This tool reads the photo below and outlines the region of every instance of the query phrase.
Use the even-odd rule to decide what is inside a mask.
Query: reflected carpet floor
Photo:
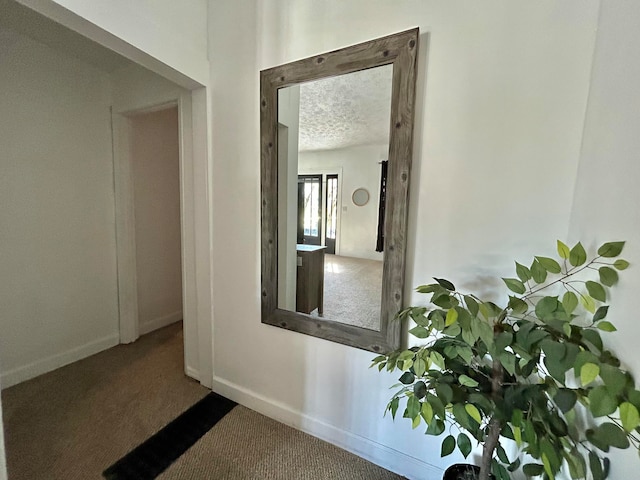
[[[2,398],[9,480],[104,480],[101,473],[207,395],[209,391],[183,374],[182,327],[178,323],[144,336],[134,344],[118,346],[83,360],[2,391]],[[162,479],[225,480],[317,479],[336,480],[396,480],[402,478],[344,450],[272,420],[242,406],[236,406],[156,478]]]
[[[325,254],[324,310],[322,318],[329,319],[340,319],[340,322],[373,330],[378,330],[380,317],[382,284],[382,261]],[[319,316],[316,309],[310,315]]]

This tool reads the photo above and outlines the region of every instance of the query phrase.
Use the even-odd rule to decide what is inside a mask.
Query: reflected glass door
[[[322,175],[298,175],[298,244],[321,245],[321,209],[322,187]]]
[[[335,249],[337,232],[338,198],[338,175],[327,175],[326,194],[326,223],[325,227],[326,237],[325,236],[326,253],[335,254]]]

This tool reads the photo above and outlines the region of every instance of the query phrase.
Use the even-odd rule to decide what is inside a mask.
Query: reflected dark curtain
[[[377,236],[376,251],[382,252],[384,248],[384,235],[385,215],[386,195],[387,171],[388,161],[381,161],[381,171],[380,194],[379,202],[378,223]]]

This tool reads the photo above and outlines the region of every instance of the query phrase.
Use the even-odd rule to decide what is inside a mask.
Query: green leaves
[[[400,377],[399,381],[404,384],[407,385],[413,384],[415,380],[415,375],[412,373],[407,371]]]
[[[463,433],[460,433],[457,438],[457,444],[460,451],[466,459],[470,453],[472,449],[471,441],[467,435]]]
[[[617,260],[616,260],[613,265],[618,270],[624,270],[629,267],[630,263],[625,260],[621,259]]]
[[[552,398],[560,410],[565,413],[572,409],[576,403],[577,399],[577,394],[571,389],[563,388],[558,390],[557,394]]]
[[[616,331],[617,330],[615,326],[611,323],[607,321],[602,321],[597,324],[597,328],[603,331],[610,332]]]
[[[606,301],[606,293],[603,287],[599,283],[592,281],[587,281],[585,284],[590,296],[596,300],[603,302]]]
[[[449,435],[443,440],[441,448],[441,457],[443,457],[447,456],[453,452],[455,448],[456,444],[456,439],[451,435]]]
[[[583,295],[579,298],[583,306],[587,311],[591,313],[595,313],[596,308],[594,300],[591,296],[587,295]]]
[[[597,378],[600,372],[600,367],[593,363],[588,362],[583,365],[580,371],[580,379],[583,386],[586,386]]]
[[[544,472],[544,468],[543,465],[531,463],[527,464],[525,464],[522,469],[524,474],[529,477],[535,477],[540,476]]]
[[[420,414],[427,424],[431,423],[434,417],[434,413],[433,408],[429,402],[425,401],[424,403],[423,401],[421,408],[421,412]]]
[[[465,409],[468,414],[472,418],[479,424],[481,423],[482,418],[480,413],[476,406],[472,404],[465,404]]]
[[[622,251],[625,243],[624,241],[620,241],[616,242],[609,242],[604,244],[599,248],[597,252],[600,256],[608,258],[615,257],[619,255]]]
[[[619,407],[620,413],[620,417],[623,427],[626,432],[630,432],[640,425],[640,415],[636,407],[632,404],[628,402],[623,402]]]
[[[445,429],[445,425],[443,421],[439,418],[435,418],[429,425],[425,433],[431,435],[438,436],[443,433]]]
[[[613,286],[617,283],[619,278],[617,272],[613,268],[606,266],[602,266],[604,267],[599,268],[599,274],[600,282],[605,285],[609,287]]]
[[[594,388],[590,391],[588,396],[589,402],[589,409],[594,417],[598,418],[599,417],[609,415],[615,412],[618,406],[617,398],[611,394],[606,386],[600,386]]]
[[[500,436],[515,440],[518,448],[534,462],[521,465],[521,457],[511,463],[500,443],[495,447],[492,471],[498,480],[507,480],[510,472],[524,471],[525,475],[555,479],[562,467],[575,480],[585,478],[604,480],[608,473],[609,462],[599,457],[594,449],[627,448],[631,443],[637,448],[640,431],[640,394],[630,373],[620,368],[621,361],[610,351],[604,348],[600,332],[616,331],[609,317],[615,313],[605,304],[611,288],[618,284],[620,272],[629,267],[629,262],[617,257],[623,250],[624,242],[607,242],[598,249],[598,255],[588,254],[580,241],[571,248],[561,241],[556,242],[558,257],[534,256],[530,268],[515,261],[515,277],[502,279],[509,292],[500,300],[489,301],[471,293],[461,294],[449,280],[436,277],[433,284],[419,286],[417,291],[431,296],[424,306],[406,308],[396,316],[401,320],[413,320],[409,332],[425,344],[375,357],[372,364],[390,371],[401,370],[399,388],[386,408],[395,417],[400,404],[405,403],[404,415],[415,429],[424,421],[427,425],[426,435],[442,435],[441,456],[449,455],[457,448],[466,458],[472,451],[474,441],[485,442],[491,420],[498,418],[502,425]],[[492,378],[499,369],[502,379],[496,392]],[[586,431],[584,425],[598,424],[602,419],[607,422]],[[584,414],[589,418],[577,421]]]
[[[588,453],[590,467],[592,474],[594,480],[604,480],[604,474],[600,460],[598,456],[593,451]],[[608,446],[607,449],[608,452]]]
[[[458,318],[458,313],[454,308],[450,308],[447,312],[445,320],[445,326],[449,326],[456,322]]]
[[[555,319],[556,317],[555,313],[561,305],[556,297],[552,297],[543,297],[536,305],[535,310],[536,316],[540,319],[544,321],[551,319]]]
[[[477,381],[463,374],[458,379],[460,384],[464,386],[471,387],[476,387],[479,385]]]
[[[518,277],[522,282],[526,282],[533,277],[530,271],[526,266],[522,265],[517,262],[515,262],[516,266],[516,273]]]
[[[524,284],[519,280],[511,278],[502,278],[502,279],[508,288],[512,291],[518,294],[524,294],[526,290],[526,288]]]
[[[449,281],[445,279],[435,278],[434,276],[434,280],[441,286],[446,289],[450,291],[455,291],[455,287],[454,284]]]
[[[508,307],[512,309],[513,313],[518,314],[523,314],[528,311],[528,307],[527,303],[519,298],[510,295],[509,300]]]
[[[465,303],[467,306],[467,308],[473,317],[477,316],[479,309],[479,308],[478,304],[474,298],[468,295],[465,295],[464,298]]]
[[[541,265],[537,259],[534,260],[531,266],[531,274],[533,279],[537,284],[541,284],[546,280],[547,274],[547,270]]]
[[[419,357],[413,362],[413,369],[417,377],[422,377],[428,367],[427,363],[423,358]]]
[[[570,250],[568,246],[559,240],[557,240],[557,251],[559,255],[562,259],[569,259],[570,255]]]
[[[422,326],[419,325],[409,330],[409,333],[414,336],[421,339],[428,338],[431,332],[426,328]]]
[[[598,308],[593,317],[593,322],[596,322],[605,318],[608,312],[608,306],[602,306]]]
[[[580,242],[579,242],[570,250],[569,261],[572,266],[581,266],[586,262],[587,256],[586,252],[584,248]]]
[[[419,400],[414,396],[410,396],[407,401],[407,405],[405,415],[408,418],[413,419],[420,415],[421,409],[421,404]]]
[[[629,443],[626,434],[622,429],[613,423],[608,422],[600,425],[595,429],[587,431],[587,439],[598,448],[606,452],[608,451],[610,446],[622,449],[629,448]]]
[[[546,257],[536,256],[535,258],[540,264],[544,269],[551,273],[556,274],[561,272],[561,267],[554,259]]]
[[[564,309],[567,314],[571,314],[574,311],[578,304],[578,297],[572,292],[568,291],[563,295],[562,304]]]

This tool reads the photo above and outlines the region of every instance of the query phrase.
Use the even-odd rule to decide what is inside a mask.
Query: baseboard
[[[353,453],[382,467],[413,480],[440,480],[443,473],[442,469],[405,454],[401,452],[328,424],[297,411],[286,405],[263,396],[218,377],[213,378],[213,391],[222,395],[264,415],[321,439]]]
[[[187,365],[185,367],[185,374],[189,377],[195,380],[200,381],[200,376],[199,371],[194,368]]]
[[[183,314],[182,310],[181,310],[165,316],[148,321],[143,323],[141,322],[139,326],[139,331],[140,335],[143,335],[164,327],[183,319]]]
[[[95,354],[119,344],[119,334],[116,333],[100,339],[72,349],[68,351],[45,358],[0,374],[0,384],[3,389],[36,377]]]

